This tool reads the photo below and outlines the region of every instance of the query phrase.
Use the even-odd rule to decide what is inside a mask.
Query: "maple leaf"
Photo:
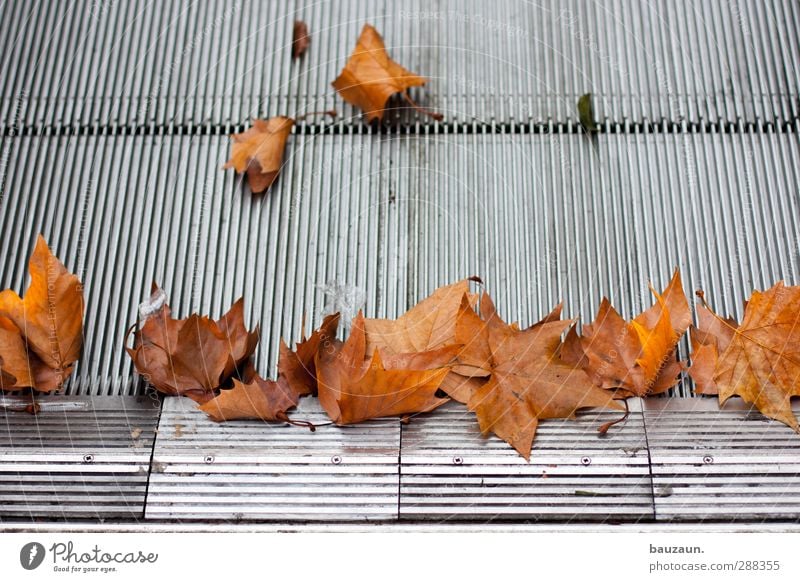
[[[247,331],[244,322],[244,303],[240,298],[220,320],[214,321],[205,316],[194,314],[184,319],[172,319],[170,307],[165,303],[145,320],[143,324],[134,334],[134,348],[126,348],[137,370],[142,375],[159,391],[173,395],[184,395],[203,403],[214,396],[214,391],[222,386],[235,372],[239,371],[255,350],[258,342],[258,327],[252,332]],[[153,298],[161,291],[154,285]]]
[[[254,119],[252,127],[243,133],[232,135],[231,159],[224,164],[223,169],[233,168],[239,174],[246,172],[248,183],[252,192],[258,194],[265,192],[274,182],[278,176],[282,166],[285,146],[295,122],[293,118],[278,116],[266,120]]]
[[[376,119],[380,121],[383,117],[387,101],[393,94],[400,93],[412,107],[440,121],[442,116],[419,107],[409,96],[407,90],[411,87],[425,85],[426,79],[408,71],[389,57],[383,39],[374,27],[365,23],[354,50],[340,74],[332,85],[345,101],[361,109],[366,113],[368,122]]]
[[[678,342],[691,323],[691,314],[677,268],[672,279],[662,295],[652,290],[657,302],[630,322],[625,321],[613,307],[608,299],[604,298],[593,323],[584,325],[582,337],[573,329],[567,336],[561,355],[568,362],[581,366],[598,386],[617,391],[620,396],[643,396],[663,392],[674,385],[683,368],[675,357]]]
[[[214,398],[199,406],[213,421],[220,422],[241,419],[256,419],[268,421],[279,421],[290,422],[285,412],[297,404],[299,395],[291,389],[288,383],[282,377],[275,381],[267,380],[256,375],[246,384],[234,378],[232,388],[223,390]]]
[[[83,299],[81,283],[77,276],[68,272],[66,268],[52,253],[40,234],[29,262],[31,281],[23,299],[11,289],[0,292],[0,389],[15,390],[28,387],[47,392],[58,389],[71,373],[75,362],[79,358],[82,344]]]
[[[488,293],[483,293],[480,304],[481,318],[463,303],[457,321],[458,335],[464,334],[474,338],[469,350],[462,352],[458,359],[461,363],[488,376],[488,380],[473,392],[467,404],[469,409],[475,412],[482,432],[486,434],[492,432],[510,444],[528,460],[539,419],[572,418],[578,409],[588,407],[623,408],[613,400],[612,394],[595,386],[583,371],[564,361],[558,356],[563,332],[575,322],[570,320],[560,320],[560,305],[543,320],[521,331],[516,324],[509,325],[499,317]]]
[[[307,50],[310,45],[310,37],[307,25],[302,21],[298,20],[294,22],[293,29],[292,52],[292,58],[296,59],[301,57]]]
[[[692,350],[690,357],[692,364],[687,370],[695,385],[695,392],[699,394],[714,395],[719,394],[714,378],[719,355],[727,350],[738,326],[737,322],[730,318],[721,318],[703,305],[698,305],[695,309],[698,321],[698,326],[691,326],[690,331]],[[702,297],[702,290],[697,293]]]
[[[318,350],[316,357],[316,368],[320,403],[334,422],[340,425],[350,424],[373,418],[427,412],[448,401],[435,395],[448,371],[447,362],[453,359],[455,351],[448,347],[439,353],[439,367],[426,369],[409,369],[410,360],[398,356],[393,364],[385,363],[377,349],[368,358],[364,316],[360,312],[353,321],[350,335],[345,343],[334,339],[327,348]]]
[[[297,394],[301,395],[316,394],[317,388],[315,358],[320,348],[328,347],[335,338],[340,317],[338,313],[325,317],[320,328],[314,331],[308,339],[304,337],[296,345],[296,350],[292,351],[285,342],[281,339],[279,360],[278,367],[279,375],[283,377]]]
[[[744,316],[740,325],[716,315],[709,309],[699,318],[699,345],[713,347],[716,353],[711,380],[710,391],[718,390],[720,405],[734,395],[739,396],[766,416],[779,421],[800,433],[800,427],[791,407],[791,397],[800,395],[800,286],[786,286],[780,281],[766,292],[755,291],[746,303]],[[704,362],[700,370],[689,371],[696,380],[698,372],[704,378]]]
[[[425,353],[432,357],[433,367],[439,367],[438,350],[454,346],[458,348],[468,343],[472,338],[456,338],[456,320],[463,301],[469,309],[475,304],[476,296],[470,293],[469,281],[478,279],[473,277],[436,289],[433,294],[423,300],[395,320],[379,319],[365,319],[365,327],[367,340],[367,354],[371,356],[378,347],[384,358],[405,358],[408,366],[424,366]],[[479,384],[472,379],[472,370],[466,371],[459,366],[455,366],[442,382],[441,389],[457,400],[465,403],[473,391]],[[407,360],[416,354],[417,361],[413,364]]]

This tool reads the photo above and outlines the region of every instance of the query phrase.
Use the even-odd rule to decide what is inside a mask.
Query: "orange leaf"
[[[280,350],[280,356],[278,366],[279,375],[283,377],[298,395],[317,394],[317,388],[315,360],[317,352],[322,348],[329,347],[336,338],[336,332],[339,321],[339,313],[325,317],[319,329],[315,330],[309,338],[304,338],[296,344],[296,350],[292,351],[285,342],[281,339]]]
[[[542,321],[524,330],[519,330],[516,325],[508,325],[498,316],[488,294],[484,292],[481,302],[481,318],[462,309],[457,324],[459,332],[474,338],[475,348],[463,356],[470,366],[488,373],[490,378],[472,394],[467,406],[476,413],[482,432],[486,434],[492,432],[510,444],[525,458],[529,458],[539,419],[558,418],[572,418],[578,409],[586,407],[602,407],[621,408],[613,399],[611,394],[594,386],[583,371],[565,362],[557,355],[561,344],[561,335],[574,322],[560,320],[560,306]]]
[[[382,119],[387,102],[393,94],[402,93],[405,99],[415,108],[419,109],[407,94],[407,88],[425,85],[426,79],[405,69],[389,57],[382,38],[375,28],[367,24],[363,28],[355,48],[344,68],[337,79],[333,81],[332,85],[345,101],[361,109],[366,113],[368,121]],[[442,119],[440,115],[421,110],[437,119]]]
[[[744,318],[739,326],[708,311],[716,321],[711,325],[708,318],[700,318],[703,345],[714,347],[718,353],[712,378],[714,388],[718,390],[720,404],[735,395],[756,406],[764,415],[784,423],[800,433],[800,427],[791,407],[791,396],[800,396],[800,286],[786,286],[781,282],[764,292],[755,291],[746,304]]]
[[[82,344],[83,297],[81,283],[77,276],[68,272],[65,267],[52,253],[40,234],[29,262],[31,281],[23,299],[12,290],[6,290],[0,293],[0,363],[2,379],[2,388],[7,390],[31,387],[41,391],[51,391],[60,387],[72,371],[74,362],[79,358]]]
[[[395,320],[375,319],[365,319],[367,345],[366,353],[371,356],[378,347],[385,358],[435,351],[452,346],[465,347],[471,338],[456,338],[456,321],[463,303],[471,312],[477,297],[470,293],[467,279],[436,289],[434,293],[420,302]],[[470,374],[457,366],[446,377],[441,387],[447,394],[464,403],[477,385],[470,377]],[[423,369],[420,358],[425,356],[417,356],[416,369]],[[438,352],[431,357],[433,362],[439,362]]]
[[[696,310],[699,326],[692,326],[690,331],[692,348],[692,352],[690,356],[692,363],[688,370],[689,375],[695,383],[695,392],[701,394],[716,395],[718,392],[714,378],[719,355],[727,349],[733,337],[738,324],[731,318],[722,319],[702,305],[697,305]]]
[[[219,321],[212,321],[207,317],[194,314],[185,319],[177,320],[172,318],[169,306],[165,304],[146,319],[140,329],[134,333],[134,347],[127,349],[138,372],[159,391],[174,395],[185,395],[199,401],[206,401],[212,397],[214,391],[222,386],[252,355],[258,343],[258,328],[248,333],[244,324],[244,303],[240,298]],[[154,285],[154,294],[158,291]]]
[[[240,419],[258,419],[268,421],[288,421],[286,411],[296,405],[299,397],[282,378],[277,381],[266,380],[257,375],[249,383],[243,383],[238,380],[234,379],[232,389],[222,390],[219,395],[198,407],[208,414],[212,420],[219,422]]]
[[[316,357],[316,368],[320,403],[334,422],[340,425],[350,424],[373,418],[427,412],[444,403],[447,399],[437,398],[436,393],[448,371],[444,365],[453,358],[454,352],[446,349],[442,351],[438,369],[408,369],[409,361],[399,358],[394,364],[402,367],[389,367],[383,362],[379,350],[375,350],[371,358],[367,358],[367,346],[363,314],[359,313],[354,320],[350,336],[346,342],[335,341],[327,348],[319,350]]]
[[[231,159],[224,164],[223,169],[233,168],[238,173],[247,173],[248,183],[252,192],[257,194],[266,191],[275,181],[283,165],[283,158],[286,142],[295,122],[292,118],[278,116],[267,120],[255,119],[252,127],[243,133],[232,135]]]
[[[691,323],[691,315],[677,268],[672,279],[662,295],[651,289],[656,298],[656,303],[628,324],[611,305],[609,300],[604,298],[594,322],[584,326],[582,338],[574,330],[568,334],[561,355],[567,362],[582,366],[596,384],[603,388],[617,390],[621,396],[629,395],[642,396],[663,392],[674,385],[683,368],[675,357],[678,342]]]

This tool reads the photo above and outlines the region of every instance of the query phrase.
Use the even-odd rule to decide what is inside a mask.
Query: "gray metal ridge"
[[[800,78],[800,11],[792,0],[754,2],[736,0],[722,4],[685,0],[662,5],[628,0],[579,1],[445,0],[433,6],[421,0],[364,3],[353,0],[294,0],[266,5],[250,0],[205,3],[187,0],[116,2],[58,0],[39,3],[4,3],[0,10],[0,125],[8,127],[239,124],[254,116],[298,113],[335,108],[350,122],[360,123],[360,114],[336,96],[331,86],[353,48],[363,23],[369,22],[381,30],[392,58],[431,81],[413,93],[423,105],[442,111],[452,122],[576,119],[575,103],[582,93],[593,92],[598,119],[616,121],[764,121],[797,119]],[[290,59],[292,23],[296,18],[308,21],[312,39],[308,53],[298,61]],[[406,108],[389,113],[392,122],[413,123],[421,118]]]

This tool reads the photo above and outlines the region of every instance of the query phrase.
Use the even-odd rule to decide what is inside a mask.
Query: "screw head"
[[[336,464],[341,464],[342,461],[342,457],[338,455],[335,455],[331,457],[331,463]]]
[[[463,457],[459,456],[455,456],[452,460],[453,464],[458,465],[462,465],[464,461]]]
[[[712,464],[714,461],[713,457],[708,455],[707,455],[703,457],[703,463],[706,464]]]
[[[215,459],[213,455],[207,455],[206,457],[205,455],[204,461],[206,464],[210,464],[214,462]]]
[[[585,456],[581,458],[580,462],[584,465],[590,465],[592,461],[590,457],[586,456]]]
[[[94,455],[90,454],[85,454],[83,457],[83,462],[86,463],[92,463],[94,460]]]

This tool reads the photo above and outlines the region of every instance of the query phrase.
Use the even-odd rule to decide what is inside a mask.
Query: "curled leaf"
[[[244,371],[244,365],[254,352],[258,342],[258,328],[248,333],[244,323],[244,303],[240,298],[220,320],[214,321],[205,316],[194,314],[184,319],[172,319],[170,307],[165,303],[141,325],[134,335],[133,348],[126,348],[138,372],[158,390],[167,394],[188,396],[200,402],[206,401],[214,396],[214,392],[226,383],[234,373]],[[154,294],[159,291],[154,285]]]
[[[295,406],[299,397],[281,377],[276,381],[267,380],[257,375],[249,382],[244,383],[236,379],[233,380],[233,388],[223,390],[214,398],[200,405],[200,409],[207,413],[211,419],[218,422],[242,419],[256,419],[268,421],[288,421],[286,411]]]
[[[292,58],[296,59],[301,57],[307,50],[310,45],[310,37],[307,25],[305,22],[298,20],[294,22],[293,29],[292,52]]]

